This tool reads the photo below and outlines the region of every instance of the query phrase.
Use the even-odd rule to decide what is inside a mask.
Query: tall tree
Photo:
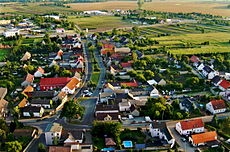
[[[20,142],[16,141],[11,141],[13,142],[6,142],[6,151],[9,152],[18,152],[22,151],[22,144]]]
[[[139,10],[140,9],[141,9],[144,3],[144,0],[138,0],[137,2]]]
[[[64,117],[68,118],[71,123],[71,121],[72,119],[77,118],[77,114],[78,115],[82,117],[84,112],[84,108],[78,103],[73,100],[70,100],[66,103],[65,104],[62,110],[60,117]]]

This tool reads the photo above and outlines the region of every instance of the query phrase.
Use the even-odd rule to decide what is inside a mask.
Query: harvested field
[[[169,1],[171,0],[159,1],[160,0],[152,2],[147,2],[143,5],[143,9],[159,11],[166,12],[187,12],[185,13],[192,12],[197,12],[201,13],[217,15],[226,16],[230,16],[230,9],[227,9],[227,3],[216,2],[206,1],[198,2],[200,1]],[[73,10],[101,10],[105,9],[108,10],[121,9],[123,10],[136,9],[137,7],[136,1],[109,1],[109,2],[89,3],[75,3],[67,4],[69,7],[70,5]]]

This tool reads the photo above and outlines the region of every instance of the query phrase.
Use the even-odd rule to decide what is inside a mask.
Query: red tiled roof
[[[121,63],[121,66],[124,68],[133,66],[132,65],[132,63]]]
[[[192,120],[188,120],[182,121],[180,122],[182,130],[185,130],[197,128],[204,127],[204,123],[203,123],[202,119],[194,119]]]
[[[191,136],[193,140],[194,144],[204,143],[209,141],[213,141],[217,140],[217,135],[216,131],[212,131],[210,132],[203,133],[199,134],[196,134]]]
[[[222,109],[226,108],[226,106],[224,100],[211,100],[211,103],[215,111],[217,109]]]
[[[222,88],[227,89],[230,87],[230,82],[229,82],[225,80],[221,80],[223,81],[219,84]]]
[[[131,82],[127,83],[120,83],[120,85],[126,85],[132,87],[137,87],[138,86],[137,82]]]
[[[41,78],[40,83],[40,85],[58,85],[67,84],[71,79],[72,78],[64,77],[58,77],[56,78]]]
[[[103,44],[104,49],[105,48],[109,48],[111,49],[115,48],[115,46],[110,44]]]
[[[191,63],[192,62],[199,62],[200,61],[198,57],[194,55],[190,58]]]
[[[72,90],[77,86],[80,81],[78,79],[74,78],[73,77],[71,81],[69,81],[69,83],[65,86],[67,87],[71,90]]]
[[[111,55],[111,58],[123,57],[121,56],[123,55],[113,54],[115,55]]]

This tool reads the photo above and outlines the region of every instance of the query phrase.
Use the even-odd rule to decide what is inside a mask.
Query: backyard
[[[0,49],[0,61],[3,61],[5,56],[10,53],[10,49]]]

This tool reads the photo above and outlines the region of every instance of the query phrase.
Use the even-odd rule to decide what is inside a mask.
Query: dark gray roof
[[[215,70],[213,70],[213,69],[208,66],[206,66],[202,69],[204,70],[208,73],[209,73]]]
[[[134,99],[127,93],[116,93],[115,97],[116,95],[115,99],[117,100],[118,99]]]
[[[185,107],[191,112],[193,108],[193,105],[190,99],[186,98],[184,99],[179,103],[184,107]]]
[[[145,148],[147,146],[144,144],[136,144],[135,147],[136,150],[140,150]]]
[[[101,104],[97,104],[96,107],[96,111],[107,111],[114,110],[118,110],[118,105],[107,105]]]
[[[155,75],[153,79],[158,83],[163,79],[159,76],[157,75],[156,75]]]
[[[48,99],[32,99],[31,102],[31,104],[50,104],[50,100]]]
[[[221,77],[219,76],[215,76],[211,81],[212,83],[217,84],[219,81],[220,83]]]
[[[172,138],[171,134],[168,129],[165,122],[154,121],[152,124],[152,128],[156,128],[160,129],[161,132],[165,134],[166,138],[169,140],[173,139],[173,136]]]
[[[27,106],[22,108],[22,112],[40,112],[41,108],[42,107],[31,106]]]
[[[32,97],[35,98],[40,97],[44,97],[49,98],[50,97],[51,98],[55,96],[55,91],[35,91],[31,93]]]

